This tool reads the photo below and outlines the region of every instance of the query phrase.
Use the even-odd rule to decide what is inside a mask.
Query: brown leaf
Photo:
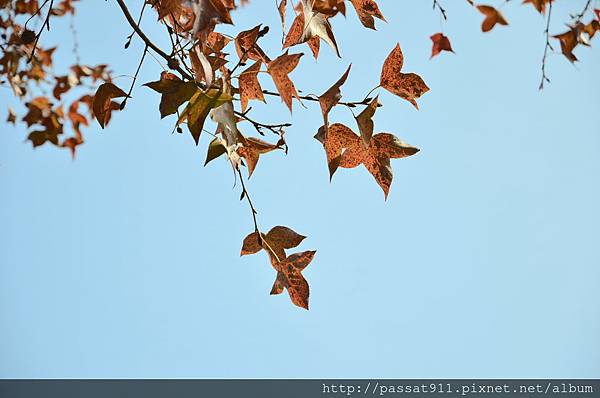
[[[248,169],[249,177],[252,175],[258,162],[259,158],[261,154],[267,153],[280,148],[278,145],[271,144],[254,137],[247,137],[242,140],[243,146],[236,150],[240,156],[246,159]]]
[[[10,107],[8,109],[8,114],[6,122],[8,123],[12,123],[14,126],[16,123],[16,114],[14,110]]]
[[[218,107],[231,100],[231,96],[215,89],[212,89],[205,92],[199,90],[193,95],[188,104],[178,119],[177,124],[178,125],[187,120],[187,126],[197,146],[198,144],[206,118],[211,110]]]
[[[159,107],[161,118],[176,113],[179,107],[184,103],[190,100],[195,93],[199,90],[194,82],[188,81],[187,82],[183,81],[175,75],[171,73],[162,71],[160,80],[143,84],[161,94],[161,99]]]
[[[382,70],[380,80],[381,87],[398,96],[408,101],[418,109],[418,105],[415,100],[428,91],[429,87],[424,82],[421,77],[416,74],[412,73],[405,74],[401,72],[403,64],[403,54],[399,44],[397,44],[393,51],[389,55],[385,61]]]
[[[578,60],[573,52],[576,47],[579,43],[579,33],[577,28],[575,27],[561,34],[553,36],[555,38],[559,40],[562,54],[571,62],[573,63]]]
[[[210,143],[207,151],[207,155],[204,166],[206,166],[208,163],[224,154],[228,151],[219,138],[214,138]]]
[[[524,0],[522,4],[526,4],[528,3],[532,4],[535,8],[540,14],[544,14],[546,9],[546,5],[550,3],[551,0]]]
[[[358,138],[349,128],[342,124],[336,123],[327,128],[324,126],[320,128],[314,138],[321,142],[323,144],[326,154],[329,172],[331,180],[339,166],[341,160],[342,150],[355,145]]]
[[[301,272],[313,259],[317,251],[305,251],[305,252],[294,254],[289,256],[276,267],[278,271],[277,278],[273,286],[272,293],[278,287],[282,287],[287,288],[289,296],[294,305],[309,310],[309,285],[303,276]]]
[[[279,3],[278,7],[278,11],[280,18],[282,26],[282,30],[285,30],[285,20],[287,5],[287,0],[281,0]]]
[[[307,251],[286,256],[285,249],[290,249],[299,245],[305,238],[287,227],[277,226],[270,230],[267,234],[262,234],[260,238],[258,232],[254,232],[250,234],[244,239],[241,251],[242,256],[256,253],[264,249],[270,258],[271,264],[277,272],[276,279],[270,292],[271,296],[282,293],[284,289],[287,289],[291,300],[297,306],[308,309],[309,301],[309,285],[301,273],[311,262],[316,252],[314,251]]]
[[[379,9],[377,3],[373,0],[350,0],[355,9],[363,26],[375,30],[375,26],[374,17],[386,22],[385,18]]]
[[[294,85],[288,76],[297,66],[303,53],[289,55],[287,52],[267,64],[267,71],[271,76],[279,93],[281,96],[282,100],[287,106],[291,113],[292,109],[292,101],[293,97],[299,98],[298,94]]]
[[[262,65],[262,61],[258,61],[245,70],[240,74],[239,81],[240,100],[241,100],[242,111],[246,110],[249,100],[256,99],[264,102],[265,101],[261,85],[257,77]]]
[[[244,240],[241,252],[241,256],[258,253],[261,249],[266,250],[270,255],[274,255],[276,261],[281,262],[286,258],[285,249],[290,249],[299,245],[306,237],[297,233],[289,228],[282,226],[275,226],[266,234],[262,234],[260,240],[258,237],[258,233],[254,232],[248,235]]]
[[[373,176],[384,192],[385,198],[387,198],[393,177],[390,161],[391,158],[401,158],[413,155],[420,150],[403,142],[393,135],[388,133],[381,133],[372,135],[369,146],[348,127],[342,124],[337,123],[330,126],[324,145],[329,161],[329,159],[337,155],[339,167],[348,168],[353,168],[363,164],[368,171]]]
[[[114,98],[127,97],[127,94],[122,90],[112,83],[108,82],[99,86],[94,97],[93,104],[93,112],[96,119],[102,128],[109,122],[112,110],[115,110],[112,100]]]
[[[483,14],[484,14],[485,18],[482,24],[482,31],[487,32],[493,29],[496,24],[504,25],[508,25],[508,23],[499,11],[495,8],[491,6],[485,5],[476,5],[477,9]]]
[[[257,43],[258,39],[262,33],[261,25],[257,25],[252,29],[240,32],[235,39],[236,50],[239,58],[242,63],[249,59],[256,61],[270,62],[270,60]]]
[[[378,98],[379,97],[375,97],[363,111],[356,117],[356,121],[359,128],[361,138],[366,146],[370,145],[371,140],[373,133],[374,127],[374,123],[372,119],[377,109],[380,105]]]
[[[350,64],[345,72],[336,83],[318,98],[322,112],[324,120],[325,125],[329,124],[328,123],[328,115],[332,108],[338,104],[342,97],[340,88],[344,84],[348,77],[352,64]]]
[[[437,55],[442,51],[454,52],[451,46],[449,39],[442,33],[436,33],[430,37],[433,43],[432,48],[431,59]]]

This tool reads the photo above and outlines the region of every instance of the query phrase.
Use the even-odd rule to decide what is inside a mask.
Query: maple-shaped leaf
[[[301,244],[306,237],[297,233],[288,227],[280,226],[275,226],[266,234],[261,234],[259,239],[259,234],[256,232],[251,233],[244,239],[240,255],[242,256],[257,253],[266,246],[275,256],[277,261],[282,261],[286,256],[285,249],[290,249],[296,247]]]
[[[127,97],[127,94],[121,89],[112,83],[107,82],[100,85],[97,90],[93,102],[93,112],[96,119],[103,129],[110,119],[112,110],[115,110],[115,106],[112,100],[114,98]]]
[[[328,123],[328,115],[332,108],[338,104],[342,97],[341,92],[341,87],[346,81],[350,71],[352,65],[350,64],[345,72],[336,83],[320,96],[318,97],[324,120],[326,126]]]
[[[320,46],[320,38],[317,36],[311,38],[307,40],[303,40],[304,24],[304,15],[301,11],[296,17],[293,22],[284,40],[283,45],[284,49],[306,42],[310,49],[315,59],[317,59],[319,54]]]
[[[304,21],[303,34],[301,38],[302,41],[307,41],[313,38],[317,37],[323,40],[331,46],[335,51],[338,57],[341,57],[339,51],[332,29],[327,16],[321,13],[314,11],[312,5],[312,0],[302,0],[302,13],[304,16]]]
[[[524,0],[522,4],[526,4],[528,3],[532,4],[535,8],[540,14],[544,14],[546,9],[547,4],[548,4],[553,0]]]
[[[256,253],[262,250],[266,251],[273,267],[277,272],[277,276],[270,293],[274,295],[282,293],[284,289],[287,289],[291,300],[297,306],[308,309],[309,301],[309,286],[302,275],[302,271],[308,266],[314,257],[316,251],[307,251],[286,256],[285,250],[293,248],[299,245],[305,238],[287,227],[277,226],[272,229],[266,234],[255,232],[251,233],[244,239],[241,251],[242,256]]]
[[[386,200],[393,178],[393,174],[390,162],[390,158],[404,158],[415,154],[420,150],[405,143],[392,134],[388,133],[380,133],[372,135],[369,146],[348,127],[342,124],[336,123],[330,127],[323,143],[326,151],[334,149],[340,154],[338,163],[339,167],[348,168],[353,168],[363,164],[382,189]]]
[[[443,51],[454,52],[451,46],[450,39],[442,33],[436,33],[429,38],[433,41],[432,48],[431,58],[435,57],[438,54]]]
[[[428,91],[429,88],[420,76],[414,73],[401,73],[404,57],[399,44],[397,44],[385,61],[381,72],[380,83],[381,87],[398,96],[408,101],[418,109],[418,105],[415,100]]]
[[[280,146],[276,144],[271,144],[260,139],[253,137],[244,137],[241,141],[242,146],[237,149],[238,154],[246,160],[248,169],[249,176],[250,178],[258,162],[259,158],[261,154],[267,153],[280,148]]]
[[[374,17],[375,17],[385,22],[386,21],[377,4],[375,0],[350,0],[355,9],[363,26],[375,30],[375,24]]]
[[[293,83],[288,76],[297,66],[303,53],[289,55],[287,51],[284,54],[278,57],[267,65],[267,71],[272,78],[283,102],[287,105],[291,113],[292,109],[292,101],[293,97],[299,98],[297,91]]]
[[[272,295],[276,295],[282,293],[284,289],[287,289],[290,298],[293,304],[307,310],[309,309],[309,299],[310,291],[308,283],[302,274],[302,272],[310,263],[317,251],[306,251],[299,253],[293,254],[274,266],[277,271],[277,276],[270,293]]]
[[[161,99],[159,107],[161,118],[176,113],[180,106],[191,99],[198,89],[194,81],[184,81],[172,73],[162,71],[160,80],[146,83],[144,85],[161,94]]]
[[[339,167],[343,151],[347,148],[354,145],[356,141],[356,136],[350,129],[343,125],[339,124],[334,124],[328,127],[324,126],[320,127],[314,138],[323,144],[326,154],[329,173],[331,179]]]
[[[257,25],[252,29],[240,32],[235,39],[235,43],[236,49],[240,62],[244,62],[248,59],[255,61],[269,62],[270,60],[257,43],[259,38],[267,32],[267,28],[261,29],[261,25]]]
[[[483,32],[487,32],[492,30],[496,24],[504,25],[508,25],[508,23],[501,13],[495,8],[491,6],[487,5],[477,5],[476,7],[485,17],[481,27]]]
[[[177,122],[178,125],[187,120],[187,126],[197,146],[198,145],[200,137],[206,118],[211,110],[218,107],[231,100],[231,96],[216,89],[205,91],[198,89],[194,95],[192,96],[183,112],[180,115]]]
[[[579,33],[577,28],[571,28],[571,29],[561,34],[553,36],[555,38],[559,40],[562,54],[572,63],[578,60],[573,52],[576,47],[579,43]]]
[[[254,64],[242,72],[239,77],[239,88],[242,111],[246,110],[249,100],[256,99],[264,102],[265,101],[261,86],[258,77],[262,64],[262,61],[256,61]]]

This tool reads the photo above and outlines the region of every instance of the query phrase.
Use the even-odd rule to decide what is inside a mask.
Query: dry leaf
[[[486,16],[482,24],[482,31],[487,32],[493,29],[496,24],[504,25],[508,25],[508,23],[502,15],[498,10],[491,6],[485,5],[476,5],[477,9]]]
[[[415,100],[428,91],[430,90],[419,75],[412,73],[405,74],[401,72],[403,64],[403,54],[399,44],[397,44],[393,51],[389,55],[385,61],[382,69],[380,81],[381,87],[402,98],[405,99],[418,109],[418,105]]]
[[[449,39],[442,33],[436,33],[429,38],[433,41],[432,48],[431,59],[437,55],[442,51],[454,52],[451,46]]]
[[[302,53],[289,55],[287,52],[270,62],[267,66],[267,71],[271,76],[282,99],[291,112],[292,110],[292,98],[295,97],[299,100],[299,96],[293,83],[288,76],[297,66],[300,59],[303,55]]]
[[[102,128],[107,124],[110,118],[112,110],[116,110],[114,104],[112,101],[113,98],[127,97],[126,93],[112,83],[108,82],[99,86],[94,97],[93,104],[93,110],[95,117]]]

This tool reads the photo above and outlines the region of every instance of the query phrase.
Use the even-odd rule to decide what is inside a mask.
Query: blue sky
[[[325,45],[317,64],[308,55],[292,78],[305,93],[323,93],[353,62],[352,72],[343,90],[346,100],[359,99],[377,83],[382,62],[398,41],[405,53],[405,72],[418,72],[432,89],[419,100],[421,111],[383,91],[374,130],[392,132],[422,151],[414,157],[393,161],[394,181],[388,201],[365,169],[339,170],[330,185],[322,146],[312,138],[322,120],[317,105],[295,103],[293,116],[274,98],[265,106],[253,105],[256,119],[295,124],[286,134],[291,152],[264,155],[248,185],[257,206],[262,229],[284,224],[307,236],[300,250],[318,249],[314,262],[304,272],[311,286],[311,311],[295,308],[286,296],[268,296],[275,274],[264,254],[239,258],[241,240],[254,228],[227,162],[220,160],[203,169],[207,134],[197,149],[188,133],[171,135],[174,119],[158,119],[158,94],[138,86],[124,113],[116,114],[108,129],[90,128],[74,163],[67,152],[47,147],[31,150],[24,127],[3,124],[0,140],[0,377],[566,377],[600,377],[600,255],[597,249],[600,218],[598,98],[600,55],[596,48],[578,50],[579,63],[574,66],[557,53],[547,59],[551,83],[543,92],[538,92],[544,21],[532,8],[511,4],[501,9],[511,25],[480,33],[481,15],[464,2],[448,5],[449,21],[442,24],[428,2],[381,0],[380,5],[389,23],[378,23],[377,33],[362,28],[353,11],[333,22],[343,60],[339,61]],[[127,88],[142,50],[139,39],[126,51],[122,45],[130,32],[114,1],[81,4],[76,22],[84,64],[110,63],[120,86]],[[272,27],[264,46],[275,55],[281,38],[274,2],[256,1],[233,18],[243,30],[262,22]],[[62,43],[59,66],[72,63],[70,30],[66,21],[54,24],[44,43]],[[430,35],[442,29],[451,39],[456,52],[430,60]],[[558,1],[552,31],[561,32],[569,12],[580,9],[584,1]],[[162,68],[148,57],[139,82],[155,81]],[[166,47],[164,33],[149,16],[144,24],[149,34]],[[354,126],[350,112],[340,107],[330,118]],[[2,116],[8,104],[17,105],[5,88],[0,98]],[[241,124],[242,131],[252,135],[252,127]]]

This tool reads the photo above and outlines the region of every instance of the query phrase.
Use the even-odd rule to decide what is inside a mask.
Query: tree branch
[[[194,80],[194,78],[188,73],[179,66],[178,61],[174,59],[161,49],[152,42],[141,29],[132,16],[124,2],[124,0],[116,0],[124,15],[130,25],[147,46],[167,61],[168,66],[173,69],[178,71],[183,77],[190,80]]]

